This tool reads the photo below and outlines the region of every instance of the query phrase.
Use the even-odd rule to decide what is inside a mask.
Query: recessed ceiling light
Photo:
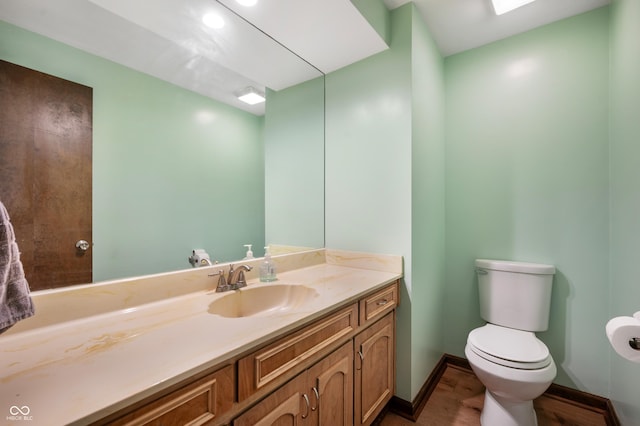
[[[492,1],[496,15],[500,15],[508,12],[525,5],[534,1],[535,0],[492,0]]]
[[[259,0],[236,0],[237,3],[243,6],[245,6],[249,7],[253,6],[258,3],[256,2]]]
[[[260,103],[265,102],[265,96],[253,87],[249,87],[238,94],[238,99],[250,105],[254,105]]]
[[[225,26],[225,22],[223,18],[219,15],[215,13],[208,13],[203,16],[202,20],[204,24],[211,28],[216,29],[220,29],[224,27]]]

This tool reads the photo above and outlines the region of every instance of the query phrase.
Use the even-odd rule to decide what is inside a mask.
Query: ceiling
[[[264,104],[248,105],[237,100],[237,93],[250,85],[264,92],[266,87],[277,90],[292,86],[335,70],[388,48],[386,44],[349,0],[261,0],[252,8],[243,7],[233,0],[0,0],[0,19],[45,36],[258,115],[264,114]],[[218,30],[211,29],[202,22],[202,16],[210,11],[224,16],[226,26]],[[244,16],[251,24],[240,18],[237,14]]]
[[[386,49],[387,45],[349,0],[259,0],[257,5],[250,8],[240,5],[234,0],[2,0],[0,4],[0,19],[18,26],[258,115],[264,114],[264,104],[250,106],[237,101],[236,94],[250,85],[262,91],[268,88],[279,90],[336,70]],[[442,54],[446,56],[476,47],[608,4],[611,0],[538,0],[512,12],[499,16],[494,14],[489,0],[412,0],[431,31]],[[202,23],[202,15],[208,11],[215,11],[225,15],[227,25],[221,30],[213,30]],[[405,4],[411,0],[383,0],[390,10]]]
[[[447,56],[467,50],[518,34],[525,32],[534,28],[591,10],[609,4],[611,0],[537,0],[511,12],[499,16],[495,15],[490,0],[413,0],[417,8],[430,30],[443,56]],[[383,0],[388,8],[392,9],[410,2],[410,0]]]

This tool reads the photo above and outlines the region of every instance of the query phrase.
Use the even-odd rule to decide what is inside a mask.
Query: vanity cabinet
[[[292,380],[272,393],[256,405],[234,420],[233,426],[247,426],[298,425],[351,426],[353,417],[353,345],[350,341],[313,366],[301,373]]]
[[[355,348],[357,355],[355,359],[355,418],[354,424],[358,426],[370,424],[382,410],[394,394],[395,388],[395,323],[393,313],[389,313],[385,317],[366,329],[355,337]]]
[[[348,342],[300,374],[294,379],[274,392],[234,421],[234,426],[261,425],[323,425],[327,426],[354,425],[370,425],[376,418],[395,393],[395,309],[398,304],[398,282],[358,301],[358,303],[329,316],[315,324],[283,338],[241,359],[238,364],[239,376],[239,400],[248,397],[270,379],[283,375],[295,365],[315,354],[321,349],[347,335],[353,336]],[[353,318],[358,318],[357,328]]]
[[[234,359],[226,360],[229,365],[195,381],[188,381],[176,390],[157,399],[151,398],[125,410],[127,414],[114,421],[109,418],[95,424],[134,425],[205,425],[262,426],[279,425],[330,426],[371,425],[393,395],[395,388],[395,309],[398,304],[398,281],[375,292],[340,307],[307,325],[278,337]]]

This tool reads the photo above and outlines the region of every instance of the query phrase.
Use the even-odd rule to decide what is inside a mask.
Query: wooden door
[[[355,348],[357,353],[355,360],[355,425],[370,425],[391,398],[395,390],[395,334],[393,312],[388,314],[382,319],[355,337]]]
[[[304,392],[306,380],[306,370],[288,383],[271,394],[259,403],[233,421],[233,426],[296,426],[301,425],[303,421],[309,417],[310,413],[310,409],[308,403],[308,397]]]
[[[350,341],[308,370],[308,376],[311,382],[308,386],[307,392],[311,401],[311,413],[312,419],[311,424],[322,426],[351,426],[353,422],[353,342]]]
[[[0,198],[7,208],[14,228],[26,276],[32,290],[60,287],[92,281],[92,250],[83,251],[76,248],[78,240],[92,242],[92,88],[0,60]]]

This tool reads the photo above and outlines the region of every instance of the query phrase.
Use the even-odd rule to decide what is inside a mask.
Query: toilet
[[[481,414],[481,426],[537,426],[537,419],[533,406],[533,400],[544,393],[556,376],[557,369],[546,345],[536,337],[535,332],[547,330],[548,326],[552,283],[555,267],[550,265],[496,260],[478,259],[475,263],[480,295],[480,315],[488,323],[471,331],[468,336],[465,354],[475,374],[486,388],[484,404]]]

